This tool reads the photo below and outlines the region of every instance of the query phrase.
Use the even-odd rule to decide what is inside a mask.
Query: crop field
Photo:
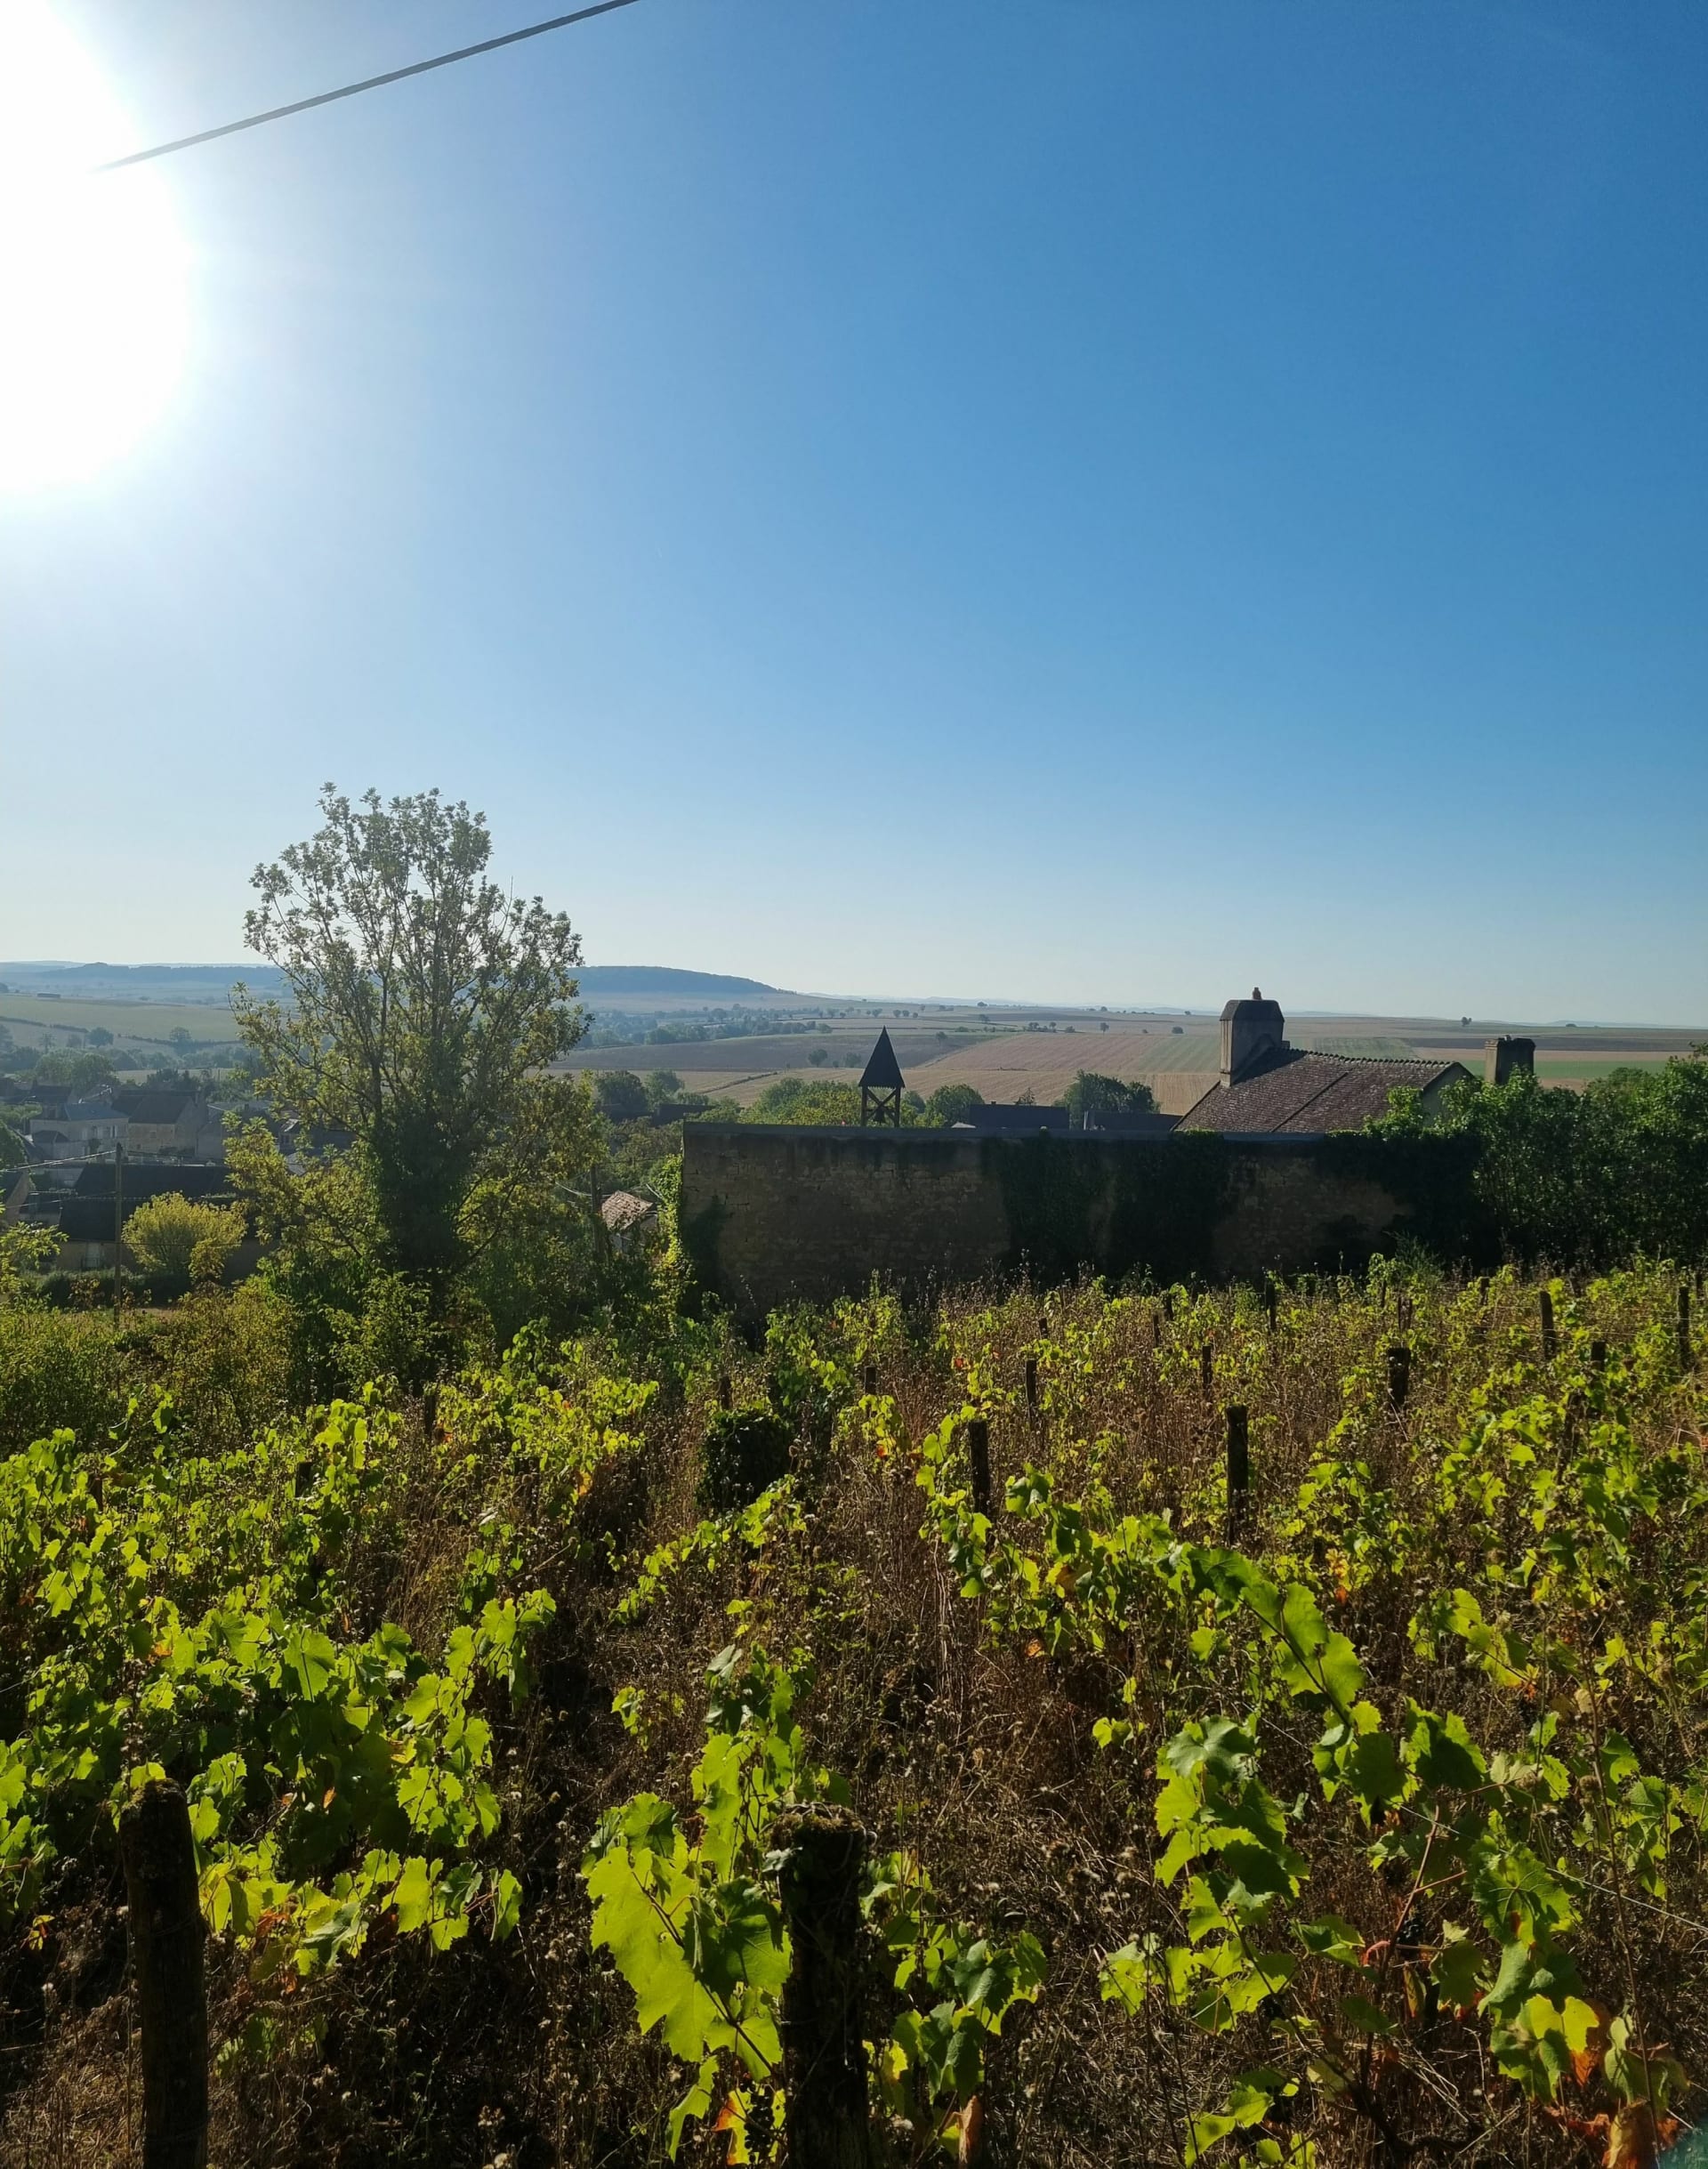
[[[1016,1032],[972,1048],[955,1050],[911,1069],[904,1061],[908,1085],[928,1095],[943,1084],[968,1084],[993,1101],[1012,1102],[1029,1091],[1041,1104],[1057,1100],[1082,1068],[1152,1085],[1164,1112],[1182,1112],[1214,1081],[1220,1060],[1218,1039],[1202,1034],[1172,1035],[1166,1028],[1139,1032],[1113,1027],[1108,1031]]]
[[[835,1024],[806,1033],[757,1035],[725,1039],[691,1040],[575,1050],[562,1066],[570,1068],[649,1070],[666,1068],[679,1073],[754,1075],[810,1066],[810,1056],[816,1048],[826,1052],[828,1070],[864,1068],[882,1027],[875,1021],[858,1025]],[[922,1067],[953,1047],[971,1047],[982,1043],[987,1035],[970,1027],[887,1021],[891,1041],[904,1070]]]
[[[101,1028],[119,1040],[164,1044],[175,1028],[182,1028],[197,1042],[236,1041],[237,1026],[226,1002],[190,1003],[55,998],[16,993],[0,994],[0,1020],[21,1043],[36,1039],[44,1030],[52,1032],[60,1044],[68,1034]]]
[[[760,1342],[669,1312],[463,1372],[425,1405],[382,1393],[291,1415],[232,1362],[235,1312],[205,1310],[113,1344],[113,1366],[43,1427],[15,1343],[0,1374],[1,1988],[8,2010],[0,2159],[71,2169],[134,2160],[135,2048],[114,1817],[163,1773],[187,1791],[208,1966],[214,2163],[640,2165],[821,2160],[832,2036],[783,2026],[785,1982],[832,1963],[853,2022],[833,2041],[842,2130],[869,2104],[868,2163],[1101,2169],[1422,2161],[1641,2169],[1708,2101],[1708,1491],[1701,1354],[1670,1270],[1466,1283],[1377,1266],[1367,1278],[1231,1291],[966,1291],[924,1312],[881,1296],[774,1318]],[[815,1896],[834,1857],[848,1902]]]

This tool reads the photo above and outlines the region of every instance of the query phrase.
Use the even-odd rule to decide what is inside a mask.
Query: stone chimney
[[[1221,1083],[1229,1086],[1285,1052],[1285,1019],[1277,1003],[1262,997],[1260,989],[1254,988],[1250,1000],[1229,1000],[1221,1015]]]
[[[1535,1044],[1534,1039],[1525,1036],[1504,1036],[1488,1038],[1485,1045],[1485,1083],[1493,1085],[1503,1084],[1518,1074],[1534,1074]]]

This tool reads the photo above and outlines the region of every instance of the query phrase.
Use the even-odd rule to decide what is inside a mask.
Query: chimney
[[[1534,1039],[1525,1036],[1504,1036],[1489,1038],[1485,1044],[1485,1083],[1493,1085],[1503,1084],[1518,1074],[1534,1075],[1535,1044]]]
[[[1262,997],[1260,989],[1254,988],[1250,1000],[1229,1001],[1221,1015],[1221,1083],[1227,1087],[1285,1053],[1285,1019],[1277,1003]]]

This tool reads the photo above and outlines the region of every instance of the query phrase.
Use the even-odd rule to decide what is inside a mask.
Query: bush
[[[939,1087],[925,1102],[923,1120],[931,1126],[947,1127],[963,1120],[975,1109],[985,1104],[983,1095],[974,1087],[963,1084],[951,1084]]]
[[[698,1489],[699,1505],[706,1512],[722,1512],[746,1506],[788,1472],[792,1431],[788,1421],[762,1404],[715,1412],[706,1429]]]
[[[0,1455],[11,1454],[60,1428],[69,1428],[84,1441],[97,1437],[124,1417],[127,1401],[127,1368],[109,1316],[88,1310],[56,1310],[27,1302],[5,1310],[0,1333]]]
[[[860,1098],[858,1086],[786,1076],[766,1088],[756,1100],[745,1118],[755,1122],[794,1125],[858,1125],[860,1117]]]
[[[214,1284],[221,1279],[243,1234],[242,1218],[234,1210],[191,1201],[174,1191],[149,1199],[125,1221],[125,1241],[141,1268],[166,1285],[181,1290],[195,1281]]]

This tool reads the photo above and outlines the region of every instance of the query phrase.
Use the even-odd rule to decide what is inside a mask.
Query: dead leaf
[[[1653,2169],[1658,2158],[1658,2137],[1652,2107],[1647,2100],[1621,2105],[1612,2115],[1605,2158],[1606,2169]]]
[[[963,2169],[979,2159],[982,2148],[983,2116],[981,2101],[978,2095],[971,2097],[960,2114],[960,2133],[957,2159]]]

